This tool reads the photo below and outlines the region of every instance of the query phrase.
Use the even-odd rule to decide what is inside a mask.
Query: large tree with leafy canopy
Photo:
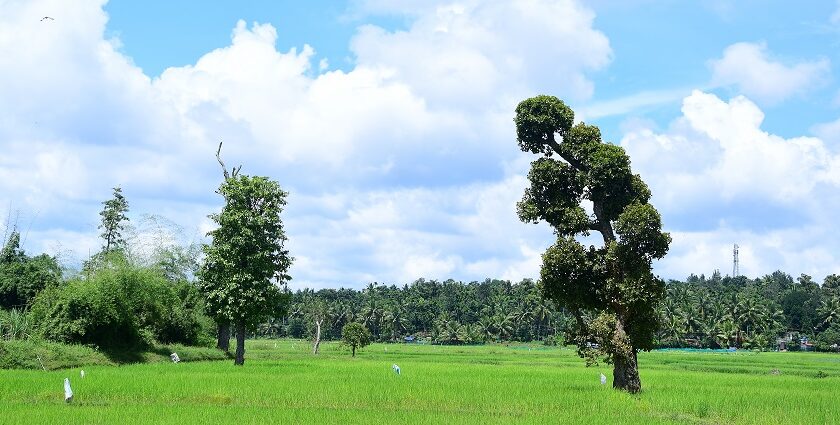
[[[269,317],[283,316],[289,297],[280,287],[291,279],[287,273],[292,260],[284,246],[286,238],[280,215],[286,203],[287,193],[282,190],[277,182],[265,177],[241,175],[236,170],[232,176],[225,171],[225,179],[218,191],[226,201],[221,213],[209,216],[219,226],[208,234],[212,239],[211,244],[205,246],[206,259],[200,274],[200,285],[205,295],[208,312],[219,322],[233,323],[236,334],[236,345],[235,365],[244,365],[244,342],[246,329],[256,329],[257,325]]]
[[[530,184],[517,208],[521,221],[534,223],[545,221],[553,227],[558,240],[543,255],[540,284],[544,295],[570,311],[576,318],[576,340],[579,354],[590,362],[602,359],[614,365],[613,386],[633,393],[641,391],[637,359],[637,351],[652,349],[658,324],[657,305],[665,295],[664,282],[652,274],[651,262],[666,255],[671,238],[661,230],[661,217],[655,208],[648,203],[651,193],[638,174],[632,174],[629,157],[621,147],[603,142],[598,127],[581,123],[574,125],[574,112],[560,100],[552,96],[538,96],[523,101],[517,106],[515,120],[519,147],[524,150],[541,156],[532,163],[528,177]],[[586,247],[575,237],[588,236],[591,231],[600,233],[604,245]]]

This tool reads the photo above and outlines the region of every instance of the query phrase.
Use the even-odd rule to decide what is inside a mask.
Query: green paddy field
[[[643,393],[633,396],[615,390],[598,382],[601,371],[611,379],[611,369],[606,365],[587,368],[571,349],[521,345],[496,345],[463,347],[391,344],[375,344],[361,350],[354,359],[337,344],[325,343],[319,356],[310,355],[307,342],[287,340],[248,341],[245,367],[234,367],[231,361],[208,361],[84,367],[86,378],[80,378],[80,368],[51,371],[27,370],[0,370],[0,424],[276,424],[361,423],[394,424],[623,423],[773,424],[778,423],[840,423],[840,355],[814,353],[698,352],[660,351],[640,354]],[[63,378],[71,379],[76,399],[70,405],[63,402]],[[398,377],[390,367],[396,362],[403,371]]]

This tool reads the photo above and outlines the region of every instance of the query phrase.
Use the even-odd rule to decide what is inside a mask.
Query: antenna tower
[[[739,246],[736,244],[734,244],[733,255],[733,277],[736,277],[740,275],[739,270],[739,256],[738,258]]]

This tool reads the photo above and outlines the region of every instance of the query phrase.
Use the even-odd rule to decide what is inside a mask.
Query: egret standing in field
[[[401,373],[400,367],[396,364],[394,364],[393,363],[392,368],[397,375],[400,375]]]
[[[607,381],[607,380],[606,376],[602,373],[600,375],[600,379],[601,385],[605,385]]]
[[[85,377],[85,372],[86,371],[82,370],[80,372],[80,377],[83,378]]]
[[[69,378],[65,378],[64,381],[65,403],[69,403],[72,401],[73,395],[73,391],[72,391],[70,383]]]

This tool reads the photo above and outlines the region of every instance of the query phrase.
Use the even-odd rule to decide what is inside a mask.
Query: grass
[[[10,341],[0,341],[0,369],[20,369],[51,370],[98,365],[113,365],[135,363],[170,362],[170,353],[177,352],[184,361],[218,360],[228,358],[223,352],[214,348],[185,346],[176,344],[164,345],[160,344],[156,345],[146,352],[139,352],[132,350],[103,352],[87,346],[77,345],[71,345],[35,340],[14,340]]]
[[[86,378],[80,379],[78,368],[44,372],[39,370],[0,370],[0,422],[5,423],[234,423],[454,423],[477,424],[539,423],[695,423],[699,424],[734,423],[840,423],[840,355],[809,353],[711,353],[657,352],[640,354],[644,392],[636,397],[600,385],[598,378],[600,372],[612,378],[608,366],[586,368],[573,350],[538,346],[500,346],[455,347],[376,344],[362,349],[354,359],[335,343],[322,345],[322,355],[311,356],[307,342],[287,340],[261,340],[248,342],[245,367],[235,367],[230,360],[174,364],[162,362],[119,366],[85,366]],[[70,406],[62,402],[62,378],[71,378],[76,398]],[[390,370],[393,363],[399,364],[403,375],[397,376]]]

